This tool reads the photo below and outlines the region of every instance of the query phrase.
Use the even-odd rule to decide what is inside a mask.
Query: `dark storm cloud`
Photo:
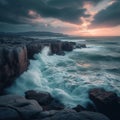
[[[105,9],[101,11],[94,16],[94,20],[93,20],[91,25],[90,28],[101,27],[112,27],[120,25],[120,1],[119,0],[115,0],[117,1]]]
[[[29,21],[27,20],[31,18],[31,16],[29,16],[28,11],[33,8],[34,9],[35,9],[34,7],[36,6],[36,11],[38,8],[38,4],[40,8],[43,4],[44,6],[44,3],[40,0],[36,0],[36,3],[35,1],[34,3],[35,0],[1,0],[4,1],[8,4],[2,4],[4,3],[0,2],[0,21],[3,22],[17,24],[21,24],[26,23]]]
[[[87,2],[92,3],[90,4],[95,4],[100,2],[103,0],[48,0],[48,4],[52,6],[61,7],[70,7],[68,6],[74,7],[74,6],[78,7],[83,6],[84,3]]]
[[[32,10],[39,14],[41,16],[47,18],[47,17],[60,19],[60,20],[76,24],[79,23],[81,23],[81,20],[79,19],[82,15],[82,17],[86,17],[90,16],[85,14],[86,10],[86,9],[83,8],[83,3],[86,2],[97,3],[102,0],[0,0],[0,21],[2,22],[16,24],[20,24],[29,23],[29,20],[32,19],[32,16],[28,14],[29,10]]]

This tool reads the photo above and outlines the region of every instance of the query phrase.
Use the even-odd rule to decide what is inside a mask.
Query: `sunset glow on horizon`
[[[120,36],[120,1],[118,0],[35,0],[28,0],[30,1],[24,0],[14,0],[8,1],[10,0],[1,0],[0,3],[0,16],[1,14],[0,21],[0,32],[15,32],[36,31],[45,31],[62,33],[71,35],[82,36]]]

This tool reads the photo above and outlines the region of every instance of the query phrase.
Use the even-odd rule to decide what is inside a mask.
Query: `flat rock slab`
[[[0,120],[2,120],[3,118],[3,116],[4,116],[5,118],[4,113],[5,115],[6,113],[7,110],[7,113],[8,113],[7,116],[10,120],[11,119],[15,117],[16,118],[17,118],[17,114],[16,116],[17,113],[20,118],[21,116],[26,119],[28,119],[32,117],[38,113],[42,111],[42,107],[39,105],[37,101],[33,100],[28,100],[21,96],[13,95],[6,95],[4,96],[0,96],[0,111],[1,111],[0,115]],[[6,109],[6,110],[5,112],[4,110],[3,112],[3,108]],[[7,119],[5,119],[5,120],[9,120]],[[13,113],[11,112],[14,111]],[[3,114],[2,116],[1,113],[2,114]]]
[[[105,116],[105,115],[98,113],[85,111],[83,112],[76,112],[73,110],[63,110],[57,113],[53,116],[48,118],[42,119],[45,120],[108,120],[110,119]]]
[[[22,116],[15,110],[11,108],[7,107],[0,107],[0,120],[21,120],[22,118]]]

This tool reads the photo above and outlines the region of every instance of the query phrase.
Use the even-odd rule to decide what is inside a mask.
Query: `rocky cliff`
[[[17,77],[24,72],[27,68],[29,63],[29,59],[33,59],[33,55],[36,53],[40,53],[44,46],[49,46],[50,48],[50,54],[53,54],[64,55],[64,51],[71,51],[73,50],[73,46],[75,43],[73,44],[73,42],[62,42],[58,40],[44,40],[34,39],[22,37],[16,37],[11,36],[7,37],[0,37],[0,92],[6,87],[12,84],[16,77]]]
[[[27,69],[28,64],[27,49],[25,45],[20,46],[22,45],[18,46],[11,47],[11,46],[0,47],[0,88],[1,90],[5,87],[9,86],[18,75],[19,75]]]

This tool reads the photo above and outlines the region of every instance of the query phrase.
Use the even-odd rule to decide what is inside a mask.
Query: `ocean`
[[[65,56],[61,56],[57,55],[50,56],[48,55],[49,49],[50,48],[46,47],[42,50],[42,52],[34,55],[35,60],[30,60],[30,64],[27,71],[26,71],[19,77],[16,80],[12,86],[6,89],[6,91],[10,94],[17,94],[24,95],[24,92],[28,90],[46,91],[50,93],[51,93],[51,95],[57,99],[67,107],[73,107],[79,104],[80,104],[86,107],[87,103],[92,103],[89,98],[88,93],[90,89],[95,88],[103,88],[108,91],[114,91],[119,97],[120,95],[120,39],[119,37],[115,37],[109,38],[105,37],[103,38],[81,38],[61,38],[61,40],[66,41],[71,41],[82,42],[86,43],[87,48],[78,49],[78,48],[73,50],[72,52],[66,52]]]

